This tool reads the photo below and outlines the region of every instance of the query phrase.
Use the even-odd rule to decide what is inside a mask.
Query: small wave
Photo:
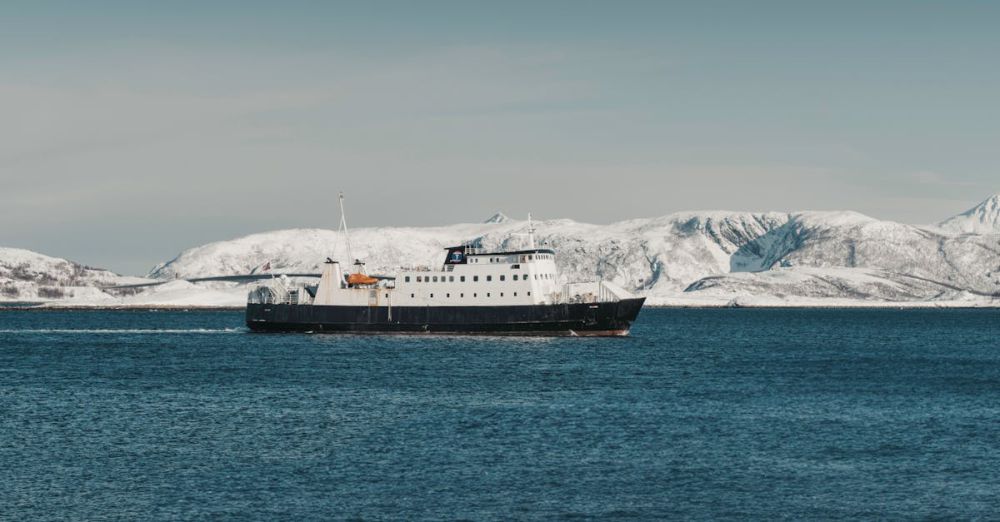
[[[227,328],[223,329],[0,329],[0,334],[216,334],[237,333],[245,331],[245,329],[239,328]]]

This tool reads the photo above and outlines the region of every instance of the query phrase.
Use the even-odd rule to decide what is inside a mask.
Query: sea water
[[[1000,518],[1000,310],[856,310],[646,309],[628,338],[512,338],[251,334],[243,328],[241,312],[69,311],[0,311],[0,520],[213,519],[549,519]]]

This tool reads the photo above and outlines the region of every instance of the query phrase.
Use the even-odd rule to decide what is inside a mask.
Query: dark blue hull
[[[626,335],[642,307],[644,297],[613,302],[520,306],[432,307],[398,307],[326,306],[279,304],[247,304],[246,324],[252,331],[301,331],[343,333],[419,333],[509,335],[580,335],[607,336]]]

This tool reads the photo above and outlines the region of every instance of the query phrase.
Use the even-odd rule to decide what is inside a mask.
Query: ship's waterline
[[[362,261],[355,260],[352,272],[346,273],[338,261],[327,259],[319,283],[314,286],[292,284],[282,277],[250,289],[246,311],[246,325],[254,331],[306,331],[340,333],[401,333],[626,336],[645,300],[612,283],[601,281],[580,285],[568,285],[558,273],[555,250],[536,247],[529,215],[527,249],[490,252],[470,244],[446,248],[445,258],[439,269],[404,270],[393,276],[368,274]],[[344,217],[340,221],[347,237]]]

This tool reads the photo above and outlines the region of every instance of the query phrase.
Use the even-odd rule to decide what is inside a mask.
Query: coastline
[[[827,303],[811,301],[797,304],[789,303],[681,303],[647,304],[643,308],[668,309],[767,309],[786,310],[809,309],[895,309],[899,310],[952,309],[980,309],[989,310],[1000,309],[1000,299],[989,302],[832,302]],[[189,312],[210,311],[245,311],[245,305],[238,306],[151,304],[121,305],[89,305],[69,304],[65,305],[49,303],[6,305],[0,302],[0,313],[7,311],[44,311],[48,312],[73,311],[181,311]]]

